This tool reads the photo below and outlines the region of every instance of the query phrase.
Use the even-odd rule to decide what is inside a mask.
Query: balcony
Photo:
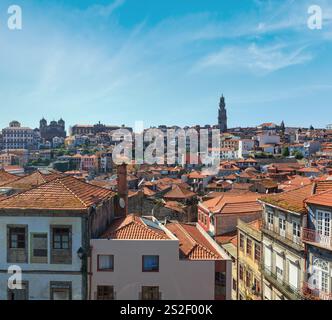
[[[288,283],[288,282],[281,278],[268,267],[263,265],[262,268],[263,273],[265,278],[275,287],[285,296],[289,299],[292,300],[306,300],[306,298],[303,294],[299,289],[294,287]]]
[[[306,282],[304,282],[303,285],[303,294],[306,298],[308,300],[332,300],[332,293],[328,293],[318,289],[314,288],[312,288],[312,286]]]
[[[295,250],[300,251],[304,251],[304,246],[300,237],[295,237],[292,232],[286,231],[282,234],[279,229],[276,225],[269,224],[265,222],[263,222],[262,227],[262,231],[263,233],[271,238],[280,242],[283,244],[287,245]]]
[[[332,237],[330,236],[326,236],[319,233],[315,230],[311,229],[304,228],[306,229],[303,229],[303,241],[311,243],[323,248],[327,249],[332,250]]]

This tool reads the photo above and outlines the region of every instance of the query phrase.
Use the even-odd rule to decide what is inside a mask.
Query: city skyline
[[[307,26],[309,1],[304,0],[298,1],[248,1],[236,7],[225,2],[205,1],[192,1],[189,7],[184,1],[169,1],[163,4],[146,1],[144,7],[130,0],[97,1],[93,6],[87,1],[60,1],[56,4],[45,0],[26,3],[17,0],[23,11],[23,29],[17,32],[0,27],[0,56],[3,62],[0,67],[1,103],[3,113],[0,120],[1,127],[6,127],[11,120],[19,120],[23,125],[35,128],[42,117],[52,120],[62,117],[68,126],[78,123],[92,124],[101,121],[107,124],[134,126],[135,121],[144,120],[146,126],[171,125],[214,125],[218,123],[218,102],[222,93],[226,99],[229,127],[256,126],[263,122],[274,122],[278,124],[284,119],[286,126],[316,127],[323,128],[332,122],[332,111],[330,107],[332,82],[329,72],[331,65],[329,54],[332,44],[331,30],[332,8],[328,1],[315,1],[323,10],[323,30],[310,30]],[[1,27],[7,16],[7,7],[13,2],[5,0],[0,6]]]

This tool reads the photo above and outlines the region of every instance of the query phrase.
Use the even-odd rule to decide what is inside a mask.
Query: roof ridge
[[[193,246],[193,250],[189,251],[192,252],[195,248],[199,247],[206,252],[212,255],[213,257],[218,258],[219,258],[219,256],[213,252],[208,248],[204,245],[200,244],[202,243],[197,243],[197,244],[194,248]]]
[[[160,234],[152,230],[141,220],[142,223],[138,222],[135,215],[130,215],[125,218],[125,219],[128,217],[132,217],[132,220],[116,229],[116,230],[111,233],[114,234],[119,231],[124,229],[132,224],[134,224],[138,227],[145,230],[150,233],[159,238],[163,238]]]
[[[56,182],[56,181],[60,182],[60,184],[76,198],[86,207],[88,207],[88,205],[76,194],[68,187],[64,184],[62,180],[64,179],[60,178],[55,178],[57,179],[50,181],[52,182]],[[68,176],[64,178],[70,177]],[[79,181],[78,178],[77,180]],[[76,179],[75,177],[74,179]]]
[[[181,229],[181,230],[187,237],[192,243],[193,244],[193,248],[192,249],[198,244],[196,240],[189,234],[178,221],[177,221],[174,223],[178,224],[179,229]],[[192,251],[191,249],[190,252]]]

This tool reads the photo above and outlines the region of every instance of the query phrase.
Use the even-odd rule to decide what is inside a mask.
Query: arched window
[[[313,271],[312,280],[313,284],[316,288],[322,292],[327,293],[329,292],[329,267],[328,262],[318,258],[315,258],[313,262]]]
[[[315,259],[314,260],[314,261],[313,265],[316,270],[319,270],[328,272],[329,266],[328,268],[328,263],[325,261],[321,259],[317,258]]]

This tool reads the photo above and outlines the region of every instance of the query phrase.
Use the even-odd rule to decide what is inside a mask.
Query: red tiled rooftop
[[[143,220],[139,217],[138,217],[133,214],[128,215],[128,216],[114,220],[107,231],[103,234],[101,238],[107,239],[130,240],[166,240],[170,238],[167,235],[162,229],[154,228],[149,225],[145,224]]]
[[[171,190],[164,195],[164,198],[167,199],[189,199],[195,196],[196,194],[193,192],[182,187],[178,185],[175,185],[172,190]]]
[[[4,200],[0,201],[0,209],[22,209],[71,210],[81,210],[86,209],[113,195],[113,193],[109,190],[92,185],[70,176],[63,176],[65,177],[58,178],[34,188],[18,194],[11,196]]]
[[[15,180],[19,179],[19,177],[13,174],[9,173],[4,170],[0,170],[0,186],[1,186],[8,183],[15,181]]]
[[[167,229],[171,231],[179,240],[180,244],[180,251],[182,256],[187,259],[192,260],[218,260],[222,258],[217,251],[202,234],[195,225],[185,224],[177,222],[174,222],[166,225]]]
[[[311,184],[292,190],[288,191],[278,194],[272,194],[261,198],[261,201],[268,203],[287,210],[299,213],[306,213],[305,202],[304,204],[305,199],[312,195],[313,189],[313,185]]]
[[[38,171],[26,176],[18,178],[3,185],[4,187],[8,187],[16,189],[25,190],[35,187],[60,177],[64,176],[63,174],[57,173],[44,174],[39,171]]]
[[[306,203],[319,205],[323,206],[332,207],[332,189],[330,189],[328,190],[318,194],[316,194],[306,199]]]
[[[225,193],[225,194],[210,200],[208,200],[200,204],[200,206],[208,210],[213,213],[218,214],[224,214],[243,213],[258,212],[262,210],[261,204],[257,201],[260,197],[259,195],[250,193],[251,194],[235,195],[230,195],[229,193]]]

